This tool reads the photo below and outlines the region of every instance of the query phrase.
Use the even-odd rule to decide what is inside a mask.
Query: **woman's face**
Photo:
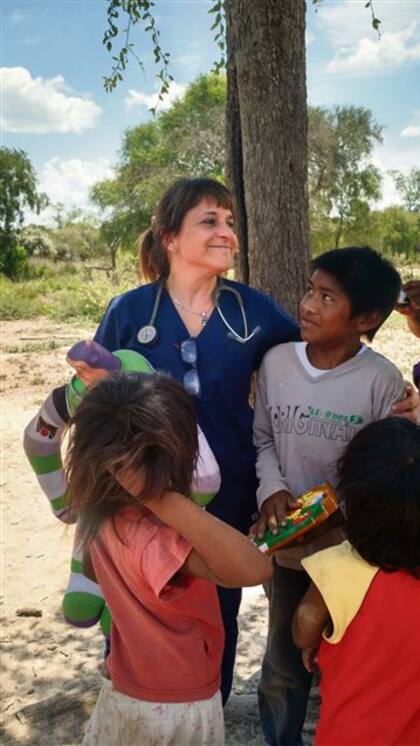
[[[234,256],[238,249],[238,243],[234,228],[234,219],[231,211],[208,199],[203,199],[200,203],[186,213],[178,233],[168,237],[166,245],[171,266],[181,265],[209,270],[213,274],[223,273],[232,267]]]

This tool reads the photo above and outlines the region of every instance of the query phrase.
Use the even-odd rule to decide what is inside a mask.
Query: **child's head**
[[[339,319],[334,318],[337,335],[343,327],[344,337],[349,333],[354,333],[355,337],[364,335],[371,339],[394,308],[401,285],[401,279],[395,267],[375,251],[367,247],[350,247],[329,251],[315,258],[311,264],[312,274],[308,289],[301,303],[302,336],[309,341],[315,332],[319,335],[322,331],[328,332],[326,325],[330,316],[338,309],[337,304],[341,303]]]
[[[104,519],[113,515],[124,505],[142,505],[148,498],[161,496],[169,487],[189,496],[191,481],[197,455],[198,444],[196,420],[190,398],[180,384],[166,376],[159,374],[125,373],[111,376],[102,380],[88,392],[71,421],[70,440],[66,469],[71,500],[79,514],[82,542],[94,537]],[[112,476],[125,468],[141,472],[144,478],[144,486],[137,498],[128,494]]]
[[[365,560],[386,570],[404,569],[420,577],[420,427],[405,419],[392,417],[370,424],[361,430],[349,444],[340,462],[338,492],[345,505],[348,539]]]

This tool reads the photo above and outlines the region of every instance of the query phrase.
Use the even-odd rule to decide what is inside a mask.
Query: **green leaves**
[[[154,63],[162,66],[157,76],[160,83],[158,93],[158,102],[163,100],[169,89],[170,83],[173,79],[169,72],[170,54],[162,49],[160,42],[160,33],[157,27],[155,18],[152,11],[156,3],[151,0],[109,0],[107,10],[108,27],[104,33],[102,42],[108,52],[112,52],[114,43],[119,34],[123,34],[123,42],[118,52],[111,57],[114,62],[110,75],[103,78],[104,87],[107,92],[112,92],[123,78],[123,73],[127,66],[130,55],[134,58],[144,73],[144,65],[136,52],[134,43],[130,41],[131,27],[139,23],[143,24],[145,33],[150,34],[153,47]],[[117,23],[121,16],[125,19],[126,27],[121,31]],[[150,110],[155,114],[157,106]]]
[[[410,212],[420,214],[420,168],[413,167],[408,174],[405,175],[398,170],[394,170],[389,172],[393,179],[397,190],[406,208]],[[420,242],[420,233],[418,237],[418,242]]]
[[[27,154],[21,150],[0,147],[0,271],[12,278],[16,278],[23,267],[26,253],[17,243],[24,218],[24,211],[28,208],[38,213],[49,203],[46,195],[38,192],[36,175]]]
[[[223,75],[211,73],[200,77],[189,85],[184,96],[173,103],[168,110],[157,114],[156,119],[126,130],[120,150],[120,160],[115,169],[116,177],[97,183],[91,193],[92,200],[103,212],[102,233],[109,242],[113,237],[120,239],[123,248],[132,248],[138,236],[148,225],[156,204],[162,193],[175,179],[183,175],[205,175],[222,180],[225,154],[224,117],[226,93],[226,80]]]
[[[368,0],[365,3],[365,0],[360,0],[363,2],[366,9],[370,9],[371,13],[371,23],[373,28],[377,33],[380,39],[380,27],[381,21],[376,15],[374,9],[374,0]],[[322,0],[312,0],[312,3],[314,6],[318,6],[324,1]],[[316,11],[319,9],[316,7]]]
[[[380,196],[381,184],[381,174],[370,161],[375,144],[382,142],[382,129],[374,120],[370,111],[361,107],[349,106],[347,107],[335,107],[332,111],[319,107],[309,108],[309,185],[312,239],[319,229],[324,230],[326,224],[335,225],[334,238],[335,245],[339,246],[344,232],[369,213],[370,204]]]
[[[226,67],[226,24],[225,5],[224,0],[216,0],[213,5],[208,11],[208,14],[216,16],[211,26],[211,30],[216,32],[214,37],[216,44],[220,51],[220,56],[219,60],[214,62],[213,68],[213,72],[218,72]]]

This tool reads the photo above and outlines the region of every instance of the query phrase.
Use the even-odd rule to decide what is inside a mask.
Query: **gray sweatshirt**
[[[296,497],[317,484],[328,481],[334,489],[337,483],[336,464],[344,449],[353,436],[366,425],[390,414],[391,405],[405,396],[405,386],[401,374],[391,362],[369,348],[333,369],[325,371],[315,377],[310,374],[297,355],[295,342],[275,346],[265,355],[258,374],[254,424],[254,442],[257,448],[257,474],[259,481],[257,499],[260,509],[263,502],[277,490],[287,490]],[[276,559],[282,565],[302,570],[299,559],[325,547],[340,542],[343,537],[342,531],[336,528],[317,541],[277,552]]]

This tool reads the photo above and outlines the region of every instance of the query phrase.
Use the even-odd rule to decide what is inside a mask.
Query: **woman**
[[[198,422],[207,438],[219,464],[222,477],[221,489],[207,509],[241,531],[247,532],[256,509],[255,451],[252,442],[252,411],[249,404],[250,380],[266,351],[275,344],[299,339],[298,325],[275,301],[249,286],[219,278],[232,267],[238,244],[234,229],[234,211],[231,195],[223,185],[206,178],[180,179],[167,190],[159,204],[151,227],[144,236],[141,245],[141,266],[143,275],[151,282],[115,298],[110,304],[95,336],[95,340],[110,350],[128,348],[143,353],[156,370],[167,370],[185,385],[193,396]],[[226,702],[231,688],[237,636],[237,619],[242,589],[220,589],[219,595],[226,635],[222,672],[222,698]],[[417,406],[415,401],[408,405],[409,409]],[[401,409],[408,409],[404,401]]]

